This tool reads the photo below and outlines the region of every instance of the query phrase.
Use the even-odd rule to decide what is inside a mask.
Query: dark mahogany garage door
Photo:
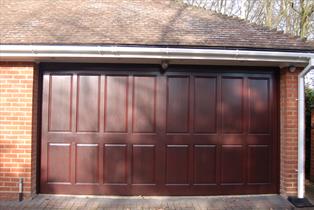
[[[210,67],[205,68],[179,67],[171,69],[165,73],[160,73],[158,68],[137,66],[131,67],[112,66],[99,69],[82,70],[75,68],[65,71],[61,67],[54,71],[45,71],[43,78],[43,93],[40,192],[45,193],[68,194],[122,195],[201,195],[236,194],[278,193],[278,175],[277,118],[274,73],[269,71],[251,73],[247,71],[236,70],[232,67],[228,67],[229,71],[222,72]]]

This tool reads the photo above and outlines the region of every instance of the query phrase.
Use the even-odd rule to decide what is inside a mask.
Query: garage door
[[[43,78],[42,132],[41,153],[41,172],[40,191],[44,193],[65,194],[124,195],[198,195],[278,193],[278,174],[277,121],[274,74],[269,71],[251,73],[237,70],[215,73],[213,68],[179,68],[170,69],[165,73],[160,73],[159,68],[137,66],[131,67],[111,66],[95,71],[95,68],[73,71],[45,71]]]

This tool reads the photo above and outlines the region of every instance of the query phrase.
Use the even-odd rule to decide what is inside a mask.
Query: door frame
[[[38,93],[36,101],[37,105],[37,140],[36,151],[37,155],[36,160],[36,193],[40,193],[41,165],[41,157],[42,127],[42,114],[43,92],[43,75],[46,73],[66,73],[75,71],[76,72],[99,72],[106,71],[108,72],[113,71],[117,71],[117,67],[119,72],[140,71],[155,71],[164,72],[160,65],[156,64],[120,64],[86,63],[60,63],[42,62],[44,63],[37,64],[35,68],[38,72]],[[274,90],[274,113],[275,117],[274,128],[274,137],[276,142],[274,145],[274,149],[276,153],[276,161],[272,169],[276,171],[277,177],[275,183],[277,195],[280,191],[280,149],[281,144],[280,139],[280,70],[278,67],[244,66],[226,66],[204,65],[171,65],[167,70],[176,71],[183,71],[187,72],[200,71],[218,73],[251,73],[253,74],[273,72],[274,76],[273,86]]]

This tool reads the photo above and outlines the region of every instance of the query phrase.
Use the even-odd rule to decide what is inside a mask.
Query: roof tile
[[[112,44],[119,45],[170,45],[213,47],[280,49],[293,50],[314,50],[314,45],[292,36],[254,24],[248,23],[238,18],[217,14],[206,10],[185,5],[176,1],[164,0],[48,0],[0,0],[0,44],[97,44],[108,45]]]

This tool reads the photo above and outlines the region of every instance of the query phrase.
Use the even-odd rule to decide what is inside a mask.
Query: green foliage
[[[311,156],[311,110],[313,105],[314,99],[314,90],[309,87],[306,87],[305,90],[305,102],[306,120],[306,142],[305,140],[306,147],[306,160],[305,165],[306,177],[309,178],[310,174],[310,168],[311,160],[310,162]]]
[[[308,140],[310,139],[311,129],[311,106],[313,105],[314,99],[314,90],[309,87],[306,87],[305,90],[305,101],[306,119],[306,139]]]

